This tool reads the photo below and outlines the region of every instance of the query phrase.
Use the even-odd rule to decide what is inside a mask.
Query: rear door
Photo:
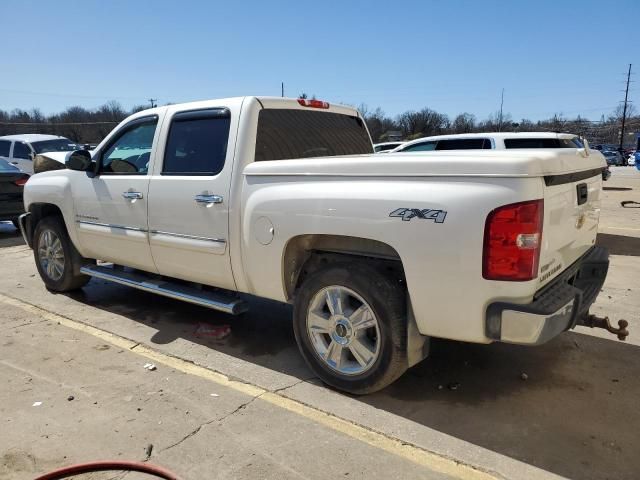
[[[149,228],[151,252],[159,273],[168,276],[228,289],[236,289],[231,269],[228,240],[229,230],[229,198],[237,124],[228,108],[220,107],[169,113],[163,129],[164,147],[150,182],[149,193]]]

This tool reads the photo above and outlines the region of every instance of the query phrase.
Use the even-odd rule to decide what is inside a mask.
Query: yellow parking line
[[[233,380],[224,375],[209,369],[155,350],[123,337],[68,318],[14,298],[0,293],[0,302],[16,307],[50,321],[90,335],[120,348],[129,350],[154,362],[187,374],[193,375],[245,394],[289,411],[333,430],[349,436],[364,443],[445,475],[466,480],[496,480],[496,476],[419,447],[361,426],[300,402],[257,386]]]

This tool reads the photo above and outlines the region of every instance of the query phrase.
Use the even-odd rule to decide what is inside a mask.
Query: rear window
[[[328,112],[281,109],[264,109],[259,112],[256,142],[255,161],[261,161],[319,157],[345,155],[368,154],[373,153],[373,147],[363,122],[357,117]]]
[[[457,139],[439,140],[435,150],[455,150],[478,149],[491,149],[492,145],[490,139],[486,138],[474,138],[470,139]]]
[[[504,141],[506,149],[521,149],[544,148],[582,148],[582,144],[577,138],[571,139],[545,138],[517,138],[515,139],[505,139]]]

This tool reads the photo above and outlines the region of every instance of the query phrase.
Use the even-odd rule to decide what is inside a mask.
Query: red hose
[[[163,468],[146,463],[125,461],[97,461],[67,466],[43,475],[36,478],[35,480],[58,480],[71,475],[77,475],[85,473],[107,470],[115,470],[136,471],[153,475],[168,480],[181,480],[176,475]]]

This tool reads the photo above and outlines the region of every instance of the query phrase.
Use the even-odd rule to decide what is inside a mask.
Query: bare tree
[[[452,123],[451,128],[454,133],[469,133],[474,131],[476,122],[476,119],[474,115],[467,112],[457,115]]]

